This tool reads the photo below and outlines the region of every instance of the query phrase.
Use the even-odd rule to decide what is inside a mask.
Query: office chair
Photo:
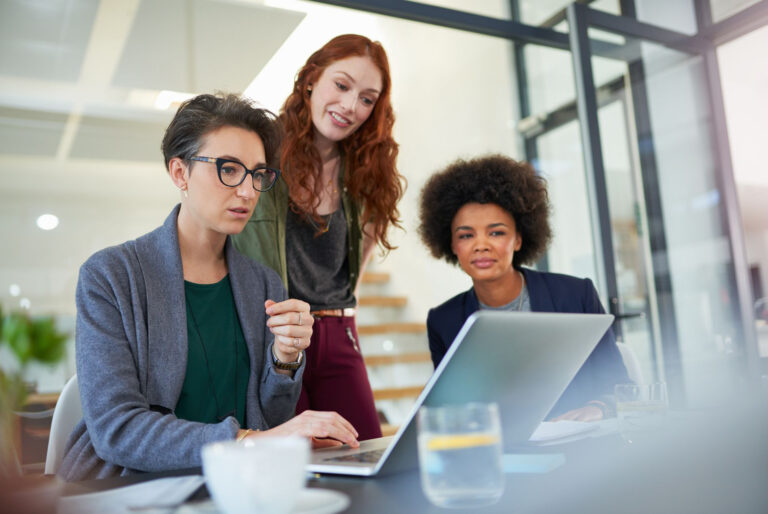
[[[628,376],[629,379],[636,384],[641,385],[645,383],[642,370],[637,356],[630,346],[626,343],[616,341],[617,346],[619,350],[624,364],[627,370]]]
[[[78,384],[77,375],[73,375],[65,385],[60,395],[53,413],[45,466],[45,474],[56,474],[61,464],[67,439],[76,425],[82,417],[82,410]]]

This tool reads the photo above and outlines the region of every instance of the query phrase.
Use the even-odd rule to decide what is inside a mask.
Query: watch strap
[[[279,359],[275,353],[273,344],[272,349],[272,358],[273,364],[277,369],[284,370],[289,370],[293,371],[298,369],[301,365],[303,360],[304,352],[300,351],[298,354],[297,360],[293,362],[283,362]]]

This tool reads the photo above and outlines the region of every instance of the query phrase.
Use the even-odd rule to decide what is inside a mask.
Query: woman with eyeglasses
[[[311,55],[296,77],[293,90],[285,102],[279,118],[283,131],[280,165],[284,180],[263,197],[243,232],[234,239],[237,249],[276,270],[291,296],[308,302],[315,322],[297,413],[308,409],[337,411],[354,425],[362,440],[381,436],[380,425],[359,344],[355,321],[356,289],[366,264],[377,245],[387,250],[393,249],[386,234],[391,225],[400,226],[397,204],[403,193],[402,178],[395,167],[398,147],[392,136],[394,117],[390,102],[391,84],[387,56],[381,44],[359,35],[342,35],[333,39]]]
[[[71,434],[59,473],[66,481],[201,466],[201,446],[214,441],[258,437],[270,434],[295,434],[314,438],[318,445],[346,443],[357,447],[355,429],[337,413],[308,411],[293,417],[313,324],[306,301],[288,299],[278,276],[272,270],[245,257],[232,247],[231,236],[242,231],[258,202],[260,194],[273,188],[281,173],[270,166],[278,143],[272,115],[235,96],[200,95],[182,104],[165,133],[162,148],[170,178],[181,191],[181,203],[174,208],[162,226],[138,239],[97,252],[81,267],[77,290],[76,363],[84,417]]]
[[[433,256],[458,265],[472,279],[473,287],[429,311],[427,322],[428,337],[433,364],[437,367],[467,318],[478,309],[514,312],[604,313],[592,280],[561,274],[536,271],[523,265],[534,263],[546,250],[551,238],[548,195],[545,180],[529,165],[501,155],[492,155],[470,160],[458,160],[431,177],[423,188],[420,198],[420,236]],[[578,372],[549,414],[548,418],[588,421],[601,419],[612,412],[614,385],[630,381],[610,328]]]

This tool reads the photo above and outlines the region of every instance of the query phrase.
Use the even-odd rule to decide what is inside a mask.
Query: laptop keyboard
[[[374,463],[378,462],[386,449],[385,447],[380,449],[367,451],[343,456],[339,456],[325,459],[325,461],[348,462]]]

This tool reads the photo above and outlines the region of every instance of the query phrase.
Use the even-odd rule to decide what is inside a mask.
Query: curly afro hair
[[[549,220],[550,207],[545,179],[537,174],[530,164],[516,161],[503,155],[495,154],[468,160],[459,159],[435,174],[428,180],[421,192],[419,209],[420,213],[419,233],[424,243],[435,258],[443,258],[450,263],[458,264],[458,260],[451,247],[452,238],[451,225],[456,213],[467,203],[496,204],[506,210],[513,218],[522,239],[521,249],[514,253],[513,264],[515,268],[535,262],[547,249],[552,236]]]

